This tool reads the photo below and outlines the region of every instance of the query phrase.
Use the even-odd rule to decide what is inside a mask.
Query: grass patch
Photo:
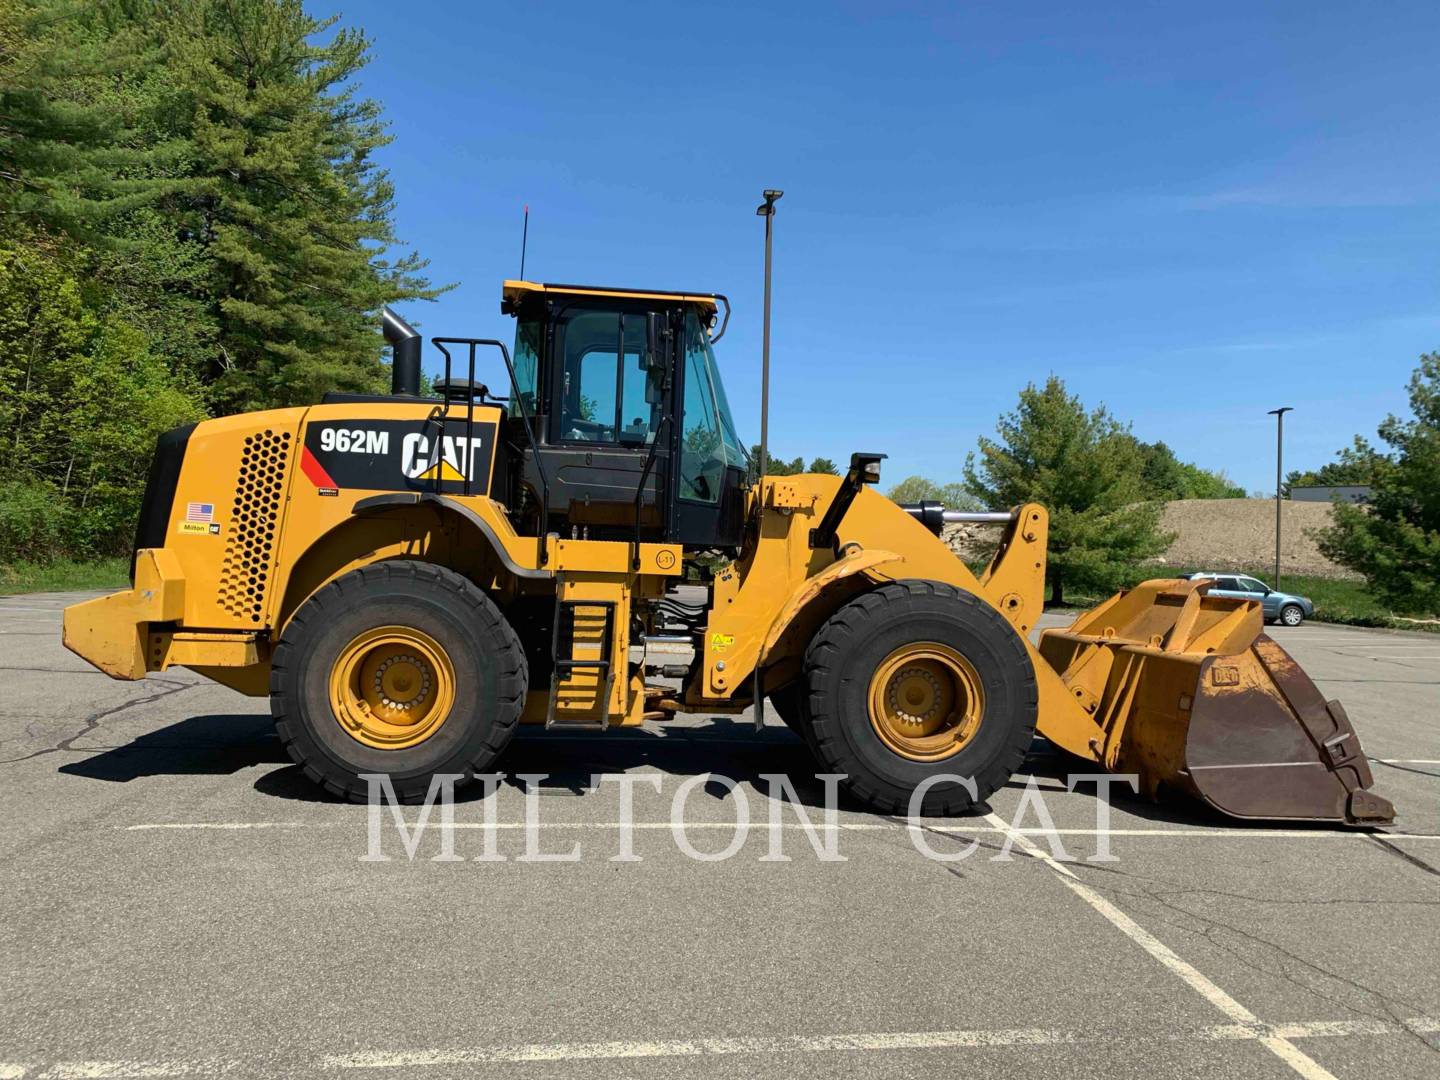
[[[1283,591],[1307,596],[1315,605],[1314,619],[1318,621],[1363,626],[1384,627],[1406,625],[1395,620],[1391,611],[1370,592],[1365,582],[1303,575],[1287,575],[1282,577],[1281,586]],[[1268,581],[1267,577],[1252,572],[1251,576]]]
[[[107,590],[119,589],[127,586],[130,561],[128,557],[113,557],[81,562],[63,559],[44,564],[28,563],[24,562],[0,566],[0,595],[11,595],[20,593]]]
[[[1428,623],[1400,617],[1371,592],[1365,581],[1286,573],[1281,580],[1282,591],[1308,597],[1315,605],[1313,621],[1361,626],[1418,630],[1440,632],[1440,623]],[[1137,568],[1128,584],[1132,585],[1148,579],[1173,577],[1178,572],[1174,566],[1153,565]],[[1067,596],[1067,607],[1086,608],[1107,597]],[[1226,572],[1246,574],[1272,584],[1272,566],[1269,571],[1252,569]]]

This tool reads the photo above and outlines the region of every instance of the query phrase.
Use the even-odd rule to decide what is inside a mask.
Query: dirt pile
[[[1161,528],[1178,535],[1161,560],[1179,570],[1257,570],[1273,566],[1275,554],[1275,501],[1262,499],[1177,500],[1166,504]],[[1332,506],[1328,503],[1283,501],[1282,506],[1281,572],[1337,577],[1358,576],[1322,556],[1311,533],[1332,523]]]
[[[1199,570],[1227,570],[1260,571],[1274,564],[1275,503],[1266,499],[1178,500],[1165,504],[1161,529],[1177,534],[1174,542],[1157,561],[1180,572]],[[1321,554],[1310,533],[1331,523],[1332,509],[1329,503],[1294,502],[1282,501],[1282,572],[1344,578],[1358,577]],[[962,524],[946,526],[941,537],[967,563],[988,558],[999,535],[994,526]]]
[[[964,561],[970,564],[980,561],[988,560],[994,552],[1001,535],[1000,526],[968,523],[946,525],[942,528],[941,539]]]

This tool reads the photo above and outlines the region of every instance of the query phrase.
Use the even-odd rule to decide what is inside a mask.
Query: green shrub
[[[54,559],[66,546],[73,523],[73,514],[66,503],[45,484],[32,481],[0,481],[0,563],[30,562],[45,564]]]

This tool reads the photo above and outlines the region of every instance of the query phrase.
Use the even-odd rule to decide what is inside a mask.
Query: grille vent
[[[288,463],[291,435],[267,429],[245,438],[237,481],[220,581],[219,606],[234,617],[254,623],[262,621],[280,505]]]

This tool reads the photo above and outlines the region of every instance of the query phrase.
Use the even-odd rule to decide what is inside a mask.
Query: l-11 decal
[[[305,476],[319,489],[359,489],[385,491],[423,490],[464,493],[468,477],[470,494],[488,495],[496,432],[494,422],[476,422],[468,433],[464,421],[447,421],[442,434],[439,423],[416,420],[374,420],[335,422],[320,421],[307,425],[300,465]]]

